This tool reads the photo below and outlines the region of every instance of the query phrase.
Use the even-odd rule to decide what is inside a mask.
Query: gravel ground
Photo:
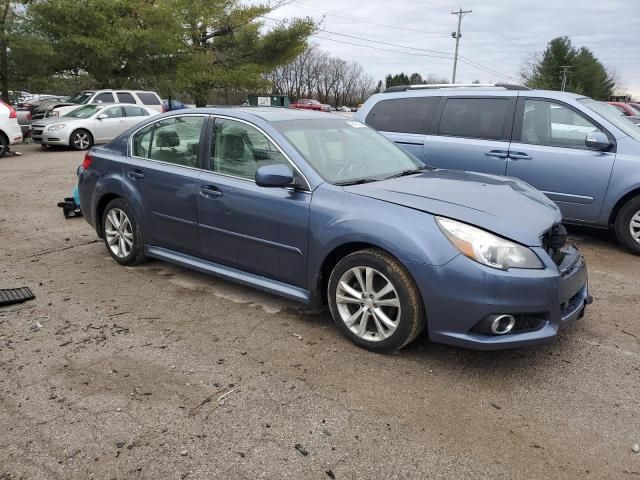
[[[631,450],[640,440],[640,259],[622,251],[608,232],[572,229],[572,237],[587,256],[594,302],[583,319],[562,333],[553,345],[512,351],[484,353],[431,344],[424,336],[396,355],[376,355],[355,347],[339,335],[326,314],[308,314],[297,304],[157,261],[129,269],[115,263],[83,219],[64,220],[56,202],[70,195],[83,154],[61,150],[45,152],[30,144],[20,148],[24,156],[0,159],[0,288],[31,286],[36,300],[0,309],[0,479],[242,479],[501,478],[640,479],[640,455]]]

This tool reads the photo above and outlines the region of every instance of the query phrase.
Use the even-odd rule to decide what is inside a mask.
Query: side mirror
[[[258,186],[265,187],[283,187],[291,185],[294,179],[291,168],[282,164],[275,164],[259,167],[255,174],[255,181]]]
[[[607,136],[601,132],[597,131],[588,133],[585,138],[585,145],[589,148],[601,151],[606,151],[611,148],[611,144]]]
[[[101,114],[97,116],[98,121],[99,120],[102,120],[108,118],[107,114],[103,113],[101,113]]]

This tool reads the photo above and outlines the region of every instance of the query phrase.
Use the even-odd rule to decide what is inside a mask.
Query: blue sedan
[[[153,257],[287,297],[319,309],[327,305],[337,326],[352,342],[374,351],[396,351],[413,340],[426,328],[431,341],[482,349],[496,349],[544,343],[553,340],[560,328],[582,316],[589,301],[585,260],[575,248],[567,244],[559,208],[542,194],[521,181],[489,175],[435,169],[423,164],[369,127],[357,121],[318,112],[264,108],[216,108],[167,113],[137,125],[105,147],[95,147],[86,155],[78,182],[83,213],[115,261],[123,265],[134,265]]]

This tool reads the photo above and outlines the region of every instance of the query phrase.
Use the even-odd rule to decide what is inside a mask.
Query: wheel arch
[[[95,213],[95,219],[96,231],[99,238],[103,238],[103,229],[102,220],[106,207],[108,203],[115,199],[124,197],[115,193],[108,192],[101,196],[96,204]]]
[[[616,203],[610,215],[609,220],[609,226],[615,225],[618,213],[627,202],[632,199],[640,196],[640,186],[638,186],[621,197]]]

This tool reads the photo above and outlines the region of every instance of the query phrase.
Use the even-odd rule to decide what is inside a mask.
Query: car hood
[[[458,171],[435,169],[418,174],[364,184],[344,187],[348,192],[404,206],[436,215],[451,218],[468,223],[529,246],[541,246],[541,235],[562,219],[560,211],[556,205],[540,192],[522,181],[512,178]]]
[[[62,123],[69,124],[88,119],[75,118],[71,117],[50,117],[41,119],[35,121],[34,124],[47,126],[49,125]]]

